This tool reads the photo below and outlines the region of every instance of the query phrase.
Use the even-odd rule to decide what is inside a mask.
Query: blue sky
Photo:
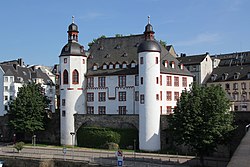
[[[109,37],[118,34],[126,35],[143,33],[145,25],[147,24],[147,16],[150,15],[157,40],[162,40],[173,46],[178,54],[185,53],[189,55],[205,53],[215,54],[248,51],[250,50],[250,0],[88,0],[71,0],[9,0],[7,1],[2,1],[0,7],[0,31],[1,35],[0,46],[0,61],[5,61],[19,58],[23,58],[26,64],[31,64],[52,65],[58,63],[61,48],[67,43],[67,30],[68,26],[71,22],[71,16],[75,15],[75,22],[79,28],[79,42],[88,50],[88,43],[102,35]]]

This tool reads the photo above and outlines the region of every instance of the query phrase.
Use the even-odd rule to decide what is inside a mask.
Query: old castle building
[[[78,27],[74,22],[68,26],[68,42],[63,48],[59,57],[60,61],[60,103],[61,125],[61,144],[72,145],[72,138],[71,134],[76,131],[74,124],[74,114],[115,114],[119,115],[128,114],[139,114],[139,147],[143,150],[154,151],[160,149],[160,135],[159,130],[161,114],[169,114],[176,105],[176,102],[179,98],[182,91],[188,89],[193,80],[192,74],[172,55],[154,39],[154,33],[152,25],[148,22],[145,28],[144,34],[120,37],[100,38],[91,46],[87,54],[82,46],[78,43]]]

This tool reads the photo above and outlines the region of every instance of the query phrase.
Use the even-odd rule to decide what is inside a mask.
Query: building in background
[[[0,116],[2,116],[6,114],[9,108],[9,105],[8,105],[10,101],[17,97],[17,95],[19,88],[23,86],[23,84],[31,82],[40,83],[43,89],[43,93],[49,98],[50,102],[48,110],[52,112],[55,112],[55,84],[52,79],[51,80],[52,74],[48,75],[48,72],[45,73],[41,68],[34,66],[29,67],[25,66],[22,60],[23,59],[17,59],[19,60],[8,61],[0,63],[0,94],[2,95],[0,99]]]

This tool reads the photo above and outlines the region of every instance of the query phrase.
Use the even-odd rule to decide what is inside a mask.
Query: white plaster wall
[[[211,73],[213,69],[213,63],[211,58],[208,54],[201,63],[200,68],[200,82],[201,84],[205,84]]]
[[[126,78],[126,87],[118,87],[118,80],[119,76],[114,75],[116,76],[105,76],[106,80],[106,88],[98,88],[98,76],[94,77],[94,88],[90,88],[86,91],[89,93],[94,93],[94,102],[87,102],[88,107],[89,106],[94,106],[94,114],[98,114],[98,106],[106,106],[106,114],[119,114],[118,110],[120,105],[121,106],[126,106],[127,112],[127,114],[134,114],[138,113],[138,106],[136,109],[135,94],[134,96],[135,88],[135,82],[134,84],[135,79],[135,75],[127,75]],[[106,94],[106,101],[102,102],[98,101],[99,92],[105,92]],[[126,92],[126,101],[119,101],[119,92]]]
[[[143,53],[139,53],[139,60],[141,56],[142,58],[143,56],[143,64],[139,64],[139,79],[140,81],[142,76],[143,78],[143,85],[140,84],[139,91],[140,89],[140,95],[144,94],[145,99],[144,104],[139,103],[139,147],[141,150],[154,151],[160,150],[160,102],[156,100],[156,94],[160,94],[160,90],[159,85],[156,84],[156,77],[160,77],[160,65],[159,67],[160,62],[160,60],[158,64],[155,63],[155,59],[157,56],[159,61],[160,59],[160,53],[158,52],[141,52]]]
[[[72,145],[72,137],[69,132],[75,132],[74,123],[74,115],[75,113],[79,113],[81,114],[86,113],[86,95],[85,84],[86,65],[87,64],[83,64],[83,59],[85,59],[85,63],[86,63],[86,57],[78,56],[63,56],[61,57],[60,58],[60,62],[61,82],[62,80],[62,75],[64,70],[67,69],[68,73],[69,84],[65,85],[61,83],[60,88],[60,105],[61,111],[60,115],[61,119],[61,144],[70,145]],[[72,73],[75,69],[78,71],[79,75],[79,84],[72,84]],[[62,99],[65,99],[65,106],[62,106]],[[65,110],[65,117],[62,116],[62,111]],[[64,63],[64,58],[67,58],[67,63]]]

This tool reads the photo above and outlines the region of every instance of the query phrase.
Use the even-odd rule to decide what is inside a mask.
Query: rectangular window
[[[66,115],[66,111],[64,110],[62,110],[62,117],[65,117]]]
[[[137,75],[135,75],[135,86],[139,86],[139,76]]]
[[[160,99],[162,102],[162,91],[160,91]]]
[[[82,63],[85,64],[85,59],[82,59]]]
[[[167,98],[166,96],[167,100],[167,101],[171,101],[172,99],[172,92],[171,91],[167,91],[166,94]]]
[[[67,58],[64,58],[64,63],[67,63]]]
[[[105,77],[98,77],[98,87],[105,88],[106,86],[105,81]]]
[[[118,86],[121,87],[125,87],[126,85],[126,76],[119,76],[118,79]]]
[[[171,76],[167,76],[166,80],[167,78],[167,86],[172,86],[172,77]]]
[[[10,92],[14,92],[14,86],[10,86],[9,90]]]
[[[145,63],[143,61],[143,57],[140,57],[140,64],[141,64]]]
[[[158,64],[158,57],[155,57],[155,64]]]
[[[170,114],[172,111],[171,106],[167,106],[167,114]]]
[[[65,99],[62,99],[62,106],[65,106],[66,102]]]
[[[187,87],[187,77],[182,77],[182,87]]]
[[[139,91],[135,91],[135,101],[139,101]]]
[[[87,93],[87,101],[89,102],[93,102],[94,100],[94,93]]]
[[[160,78],[156,77],[156,84],[159,84],[159,79]]]
[[[92,106],[87,106],[87,114],[94,114],[94,107]]]
[[[160,75],[160,87],[162,84],[162,75]]]
[[[179,77],[174,77],[174,86],[178,87],[179,85]]]
[[[162,106],[160,106],[160,114],[162,114]]]
[[[106,92],[100,92],[98,93],[99,97],[98,100],[101,102],[106,101]]]
[[[141,77],[141,85],[143,85],[143,77]]]
[[[246,83],[244,82],[242,83],[241,84],[242,89],[246,89]]]
[[[13,100],[13,96],[10,96],[9,99],[12,100]]]
[[[144,94],[141,94],[140,97],[140,103],[143,104],[144,104],[145,99],[144,98]]]
[[[4,82],[8,82],[8,77],[4,77]]]
[[[230,84],[228,83],[225,84],[225,89],[228,90],[230,90]]]
[[[10,77],[10,82],[14,82],[14,77]]]
[[[158,102],[159,98],[159,94],[156,94],[156,99]]]
[[[233,85],[233,89],[237,90],[238,88],[238,83],[234,83]]]
[[[8,100],[8,96],[4,96],[4,100]]]
[[[106,107],[104,106],[98,106],[98,114],[102,115],[106,114]]]
[[[238,92],[231,94],[233,95],[233,99],[236,101],[239,100],[239,96]]]
[[[179,98],[179,92],[174,92],[174,99],[176,102]]]
[[[119,101],[126,101],[126,92],[119,92],[118,95],[119,93],[118,97],[119,95]]]
[[[92,88],[94,87],[94,77],[91,77],[87,78],[87,87]]]
[[[7,92],[9,91],[8,86],[4,86],[4,91]]]
[[[118,107],[119,111],[118,109],[119,115],[126,115],[127,112],[126,107],[127,106],[120,106]]]

